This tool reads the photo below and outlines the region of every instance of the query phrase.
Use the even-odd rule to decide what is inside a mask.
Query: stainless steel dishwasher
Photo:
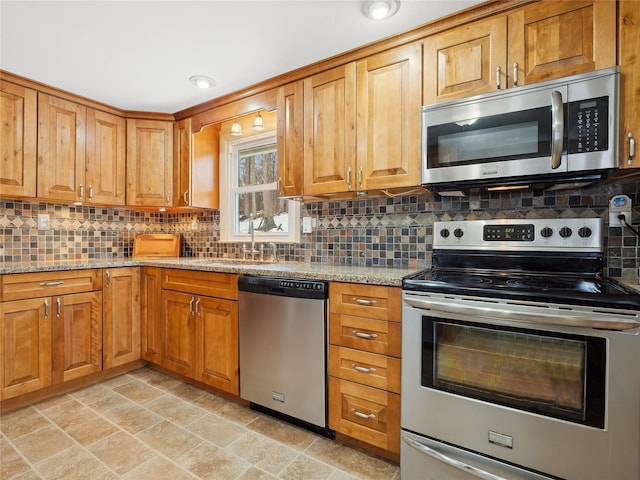
[[[240,396],[250,402],[252,408],[280,417],[316,431],[332,438],[334,434],[327,426],[327,384],[326,377],[327,337],[327,308],[328,286],[326,282],[310,280],[250,275],[244,275],[239,278],[239,337],[240,359]]]

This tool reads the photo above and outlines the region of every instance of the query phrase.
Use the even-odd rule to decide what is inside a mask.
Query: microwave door
[[[566,97],[566,87],[561,88],[536,90],[514,94],[495,96],[440,108],[425,108],[423,112],[423,183],[436,183],[475,180],[487,180],[554,173],[567,172],[567,162],[564,121],[566,115],[563,101]]]

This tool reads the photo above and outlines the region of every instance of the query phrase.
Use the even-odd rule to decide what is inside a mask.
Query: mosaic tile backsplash
[[[608,226],[608,201],[615,194],[627,194],[634,204],[633,221],[640,221],[640,182],[605,182],[588,188],[553,192],[523,191],[478,194],[467,197],[442,197],[428,193],[392,197],[364,198],[304,203],[301,215],[315,217],[318,226],[311,234],[301,234],[300,244],[279,244],[279,255],[282,260],[322,263],[421,267],[429,265],[434,221],[455,219],[601,217]],[[110,208],[37,203],[0,198],[0,255],[3,261],[88,259],[131,256],[135,235],[142,233],[181,233],[183,237],[183,256],[238,256],[242,245],[219,242],[219,212],[215,210],[172,212],[137,211],[124,208]],[[608,276],[630,280],[638,280],[638,238],[627,228],[605,227],[606,267]],[[42,232],[37,229],[37,214],[50,214],[50,229]]]

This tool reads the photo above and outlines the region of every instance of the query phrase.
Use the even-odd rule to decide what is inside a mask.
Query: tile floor
[[[351,480],[356,479],[397,480],[401,477],[397,466],[336,441],[330,440],[247,408],[237,403],[190,385],[148,368],[142,368],[100,383],[17,410],[0,416],[0,480],[56,479],[73,480],[151,479],[156,480],[208,479],[223,480]]]

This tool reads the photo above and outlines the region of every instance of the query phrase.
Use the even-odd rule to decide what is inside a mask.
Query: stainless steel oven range
[[[450,221],[434,223],[432,268],[403,280],[402,403],[401,475],[403,479],[446,480],[494,479],[638,480],[640,476],[640,297],[633,291],[603,276],[603,229],[601,219],[579,219]]]

